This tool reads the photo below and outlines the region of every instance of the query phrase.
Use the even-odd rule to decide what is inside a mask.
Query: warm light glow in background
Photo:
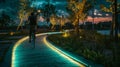
[[[94,23],[105,22],[107,22],[112,21],[112,17],[95,17],[94,19]],[[87,21],[92,22],[93,22],[93,18],[90,16],[88,16],[87,19]]]

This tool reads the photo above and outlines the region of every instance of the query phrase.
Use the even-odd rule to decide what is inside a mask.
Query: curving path
[[[18,41],[15,45],[12,52],[12,62],[11,67],[84,67],[84,65],[79,63],[78,62],[71,59],[63,54],[59,53],[61,52],[59,51],[53,47],[49,45],[51,44],[47,43],[46,39],[45,39],[47,35],[37,35],[36,42],[35,50],[33,47],[32,49],[32,44],[28,42],[28,37],[26,37]]]

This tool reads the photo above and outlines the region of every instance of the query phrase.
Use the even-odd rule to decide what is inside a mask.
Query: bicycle
[[[33,46],[34,49],[35,47],[35,37],[36,39],[35,34],[35,27],[33,26],[31,26],[31,30],[30,39],[31,43]]]

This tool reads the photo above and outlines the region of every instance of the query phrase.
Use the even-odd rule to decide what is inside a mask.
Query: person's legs
[[[34,25],[33,29],[34,27],[34,31],[33,31],[35,39],[36,39],[35,33],[36,31],[36,26]]]
[[[30,26],[29,35],[29,42],[31,42],[31,38],[32,32],[32,26]]]
[[[35,29],[36,31],[35,25],[32,25],[31,28],[31,37],[33,32],[34,36],[35,38]]]
[[[36,40],[35,32],[36,30],[36,26],[35,25],[31,25],[30,27],[29,38],[29,42],[31,42],[32,32],[34,35],[32,36],[34,36]]]

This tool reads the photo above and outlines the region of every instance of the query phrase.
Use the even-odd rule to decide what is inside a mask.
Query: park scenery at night
[[[120,0],[0,0],[0,67],[120,67]]]

